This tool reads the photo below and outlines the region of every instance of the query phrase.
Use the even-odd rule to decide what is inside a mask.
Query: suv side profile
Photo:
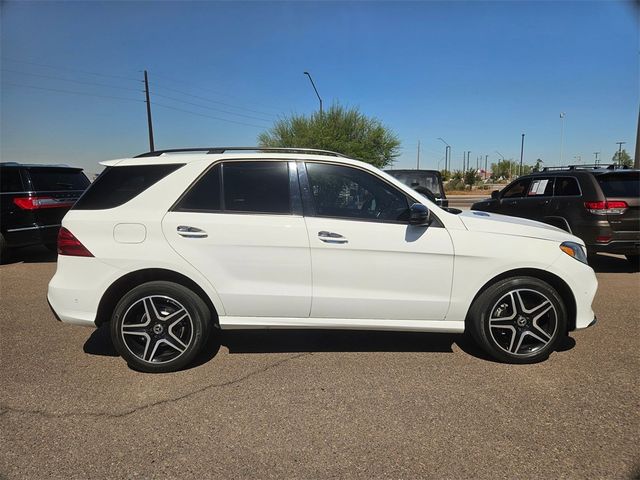
[[[546,168],[542,171],[520,177],[502,190],[492,192],[492,198],[474,203],[470,209],[521,217],[544,222],[561,228],[581,238],[585,243],[590,254],[601,252],[624,254],[633,265],[638,266],[640,250],[640,170],[601,166],[574,165],[568,167]]]
[[[98,326],[108,323],[116,349],[131,367],[148,372],[174,371],[188,365],[218,329],[268,328],[355,329],[471,333],[484,350],[501,362],[528,363],[546,359],[568,332],[593,325],[595,318],[591,305],[598,285],[593,270],[587,265],[583,241],[564,231],[541,223],[478,212],[453,213],[445,211],[394,178],[372,166],[332,152],[293,149],[213,148],[160,151],[103,163],[107,167],[64,218],[59,237],[57,270],[49,285],[48,300],[58,320],[79,325]]]
[[[62,165],[33,165],[10,162],[2,162],[0,167],[0,258],[4,260],[10,249],[34,245],[44,245],[55,252],[59,228],[63,217],[90,183],[81,168],[74,168]]]

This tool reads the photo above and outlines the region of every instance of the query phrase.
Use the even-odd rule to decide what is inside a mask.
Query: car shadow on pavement
[[[633,266],[625,257],[620,255],[598,254],[589,257],[589,265],[593,268],[596,273],[633,273],[638,271],[638,268]]]
[[[2,258],[1,265],[9,265],[19,263],[52,263],[57,261],[57,253],[50,250],[43,246],[33,246],[35,247],[18,248],[20,249],[11,250]]]
[[[221,346],[226,347],[230,354],[330,352],[421,352],[452,353],[454,344],[467,354],[477,358],[495,363],[500,363],[488,355],[466,334],[454,334],[410,332],[332,330],[286,330],[253,330],[217,331],[218,335],[213,335],[203,350],[188,368],[193,368],[207,363],[216,356]],[[101,356],[118,356],[110,337],[109,324],[104,324],[93,332],[84,344],[84,353]],[[572,337],[566,337],[559,344],[555,351],[569,351],[577,344]]]

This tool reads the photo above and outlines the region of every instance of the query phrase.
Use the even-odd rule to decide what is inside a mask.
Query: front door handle
[[[345,244],[349,241],[343,236],[337,233],[325,231],[319,231],[318,234],[318,238],[325,243],[338,244]]]
[[[190,226],[181,225],[177,227],[177,231],[180,236],[187,238],[205,238],[209,235],[205,231],[199,228]]]

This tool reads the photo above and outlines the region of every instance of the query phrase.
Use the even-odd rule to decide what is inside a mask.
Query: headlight
[[[560,245],[560,249],[565,253],[579,261],[585,264],[588,264],[587,257],[586,253],[584,249],[581,245],[574,242],[564,242]]]

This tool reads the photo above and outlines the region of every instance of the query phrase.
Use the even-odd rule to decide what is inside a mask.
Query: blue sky
[[[279,115],[312,113],[319,104],[303,71],[310,70],[326,106],[336,100],[377,118],[400,135],[403,151],[395,166],[414,167],[419,139],[422,145],[421,166],[435,169],[445,153],[439,136],[452,145],[453,168],[462,166],[462,152],[470,150],[473,165],[478,155],[489,155],[489,162],[497,160],[496,149],[508,158],[520,159],[520,134],[525,132],[525,163],[541,157],[547,165],[558,164],[560,151],[560,112],[565,112],[564,163],[581,156],[583,162],[592,161],[596,151],[609,160],[621,140],[633,155],[640,96],[638,9],[625,2],[278,2],[6,2],[0,3],[2,68],[0,153],[3,161],[62,162],[82,166],[94,173],[97,161],[140,153],[149,149],[140,71],[149,70],[152,97],[153,109],[156,148],[220,145],[255,145],[257,135]]]

